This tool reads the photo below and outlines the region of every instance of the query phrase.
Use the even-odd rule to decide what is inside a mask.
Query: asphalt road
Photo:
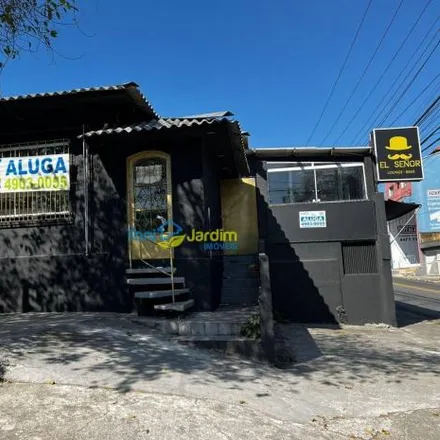
[[[395,277],[393,280],[395,295],[397,309],[401,308],[426,317],[429,318],[440,318],[440,283],[432,283]]]

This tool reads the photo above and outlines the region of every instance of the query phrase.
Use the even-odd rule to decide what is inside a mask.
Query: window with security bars
[[[71,220],[72,214],[70,195],[70,167],[69,140],[55,140],[35,143],[0,145],[0,227],[4,227],[50,223],[62,220]]]

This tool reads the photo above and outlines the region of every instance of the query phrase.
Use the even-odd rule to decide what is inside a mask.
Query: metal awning
[[[386,200],[385,205],[386,217],[387,221],[393,220],[397,218],[401,217],[415,210],[422,205],[411,203],[397,202],[392,200]]]

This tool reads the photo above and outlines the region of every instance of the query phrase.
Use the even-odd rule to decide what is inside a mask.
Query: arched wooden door
[[[156,151],[146,151],[135,154],[127,159],[127,196],[128,204],[127,208],[128,238],[129,253],[130,261],[138,260],[164,259],[169,258],[169,252],[153,242],[160,241],[159,234],[154,231],[161,225],[160,218],[167,222],[165,233],[172,234],[172,197],[170,156],[164,152]]]

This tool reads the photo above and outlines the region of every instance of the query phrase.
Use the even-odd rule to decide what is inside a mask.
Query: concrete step
[[[188,309],[192,307],[194,305],[194,301],[195,300],[191,299],[190,300],[171,303],[154,305],[154,309],[156,310],[167,311],[172,311],[183,312]]]
[[[172,297],[173,293],[173,291],[171,290],[164,290],[160,291],[147,291],[135,292],[134,294],[135,298],[142,299],[151,299],[167,297]],[[175,296],[185,294],[190,292],[190,290],[185,288],[186,289],[176,289],[175,288],[174,293]]]
[[[178,320],[166,319],[144,316],[133,318],[134,322],[175,335],[184,336],[204,336],[208,337],[223,336],[240,336],[242,327],[245,325],[249,317],[258,312],[258,307],[251,307],[249,308],[241,308],[237,310],[224,308],[225,312],[195,312],[185,319]]]
[[[171,277],[164,277],[162,278],[131,278],[127,279],[127,284],[130,285],[159,285],[170,284],[171,286]],[[185,282],[185,278],[183,277],[174,277],[174,284],[184,284]]]
[[[140,317],[132,318],[133,322],[174,335],[185,336],[215,337],[218,336],[233,336],[237,337],[241,334],[241,329],[246,322],[246,319],[241,322],[237,320],[233,322],[212,322],[200,320],[194,321],[190,319],[180,320],[160,319],[156,317],[142,316],[138,316]]]
[[[174,338],[178,343],[193,347],[219,350],[226,354],[234,354],[261,361],[265,361],[266,357],[260,341],[243,337],[231,336],[213,336],[209,337],[197,336],[181,336]]]
[[[167,267],[159,268],[159,267],[155,269],[151,268],[130,269],[126,269],[126,274],[129,275],[133,275],[152,274],[160,274],[164,272],[169,273],[171,273],[171,267]],[[173,268],[173,273],[175,273],[176,269],[177,268]]]

